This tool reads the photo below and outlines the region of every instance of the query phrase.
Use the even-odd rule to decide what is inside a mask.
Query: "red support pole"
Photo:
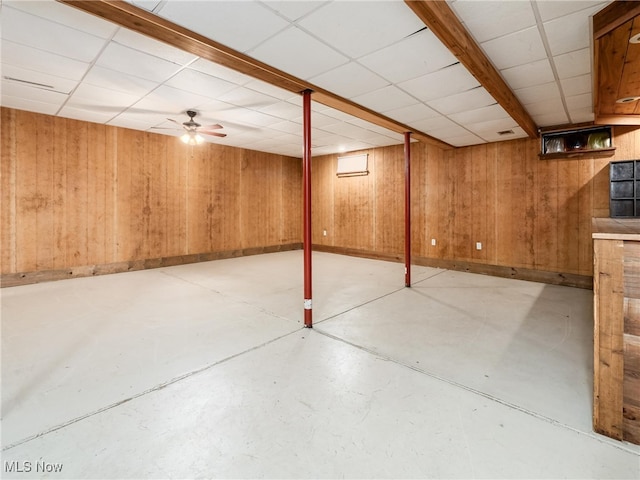
[[[405,177],[405,287],[411,287],[411,220],[410,203],[411,199],[410,192],[410,142],[411,132],[405,132],[404,137]]]
[[[304,198],[303,211],[303,245],[304,267],[304,326],[307,328],[312,328],[312,246],[311,223],[311,90],[305,90],[303,93],[303,141],[304,145],[303,158],[303,194]]]

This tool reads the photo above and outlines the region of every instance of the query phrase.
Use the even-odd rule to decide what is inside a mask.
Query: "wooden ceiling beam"
[[[635,0],[631,1],[615,1],[610,4],[593,16],[593,33],[594,39],[598,39],[622,25],[640,14],[640,2]]]
[[[451,145],[394,120],[293,76],[199,34],[160,17],[144,9],[120,0],[56,0],[59,2],[97,16],[125,28],[152,38],[198,56],[294,93],[300,93],[306,90],[313,90],[313,100],[330,107],[398,133],[412,132],[415,139],[443,148],[453,148]]]
[[[487,57],[464,27],[455,14],[445,1],[416,0],[405,0],[405,2],[424,23],[480,83],[531,138],[538,138],[538,129],[536,124]]]

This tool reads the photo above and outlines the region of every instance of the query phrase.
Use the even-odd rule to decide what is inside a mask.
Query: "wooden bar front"
[[[594,431],[616,439],[640,444],[640,219],[593,218],[594,267],[594,390],[593,421]]]

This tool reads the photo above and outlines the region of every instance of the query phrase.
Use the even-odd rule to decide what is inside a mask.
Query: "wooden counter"
[[[593,422],[595,431],[616,439],[640,444],[640,219],[626,219],[594,218],[592,224],[594,251],[594,389]]]

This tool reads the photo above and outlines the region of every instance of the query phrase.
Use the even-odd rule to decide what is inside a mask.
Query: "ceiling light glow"
[[[197,145],[201,144],[204,140],[202,136],[200,136],[197,132],[193,131],[189,131],[180,137],[181,141],[186,144],[191,145]]]

